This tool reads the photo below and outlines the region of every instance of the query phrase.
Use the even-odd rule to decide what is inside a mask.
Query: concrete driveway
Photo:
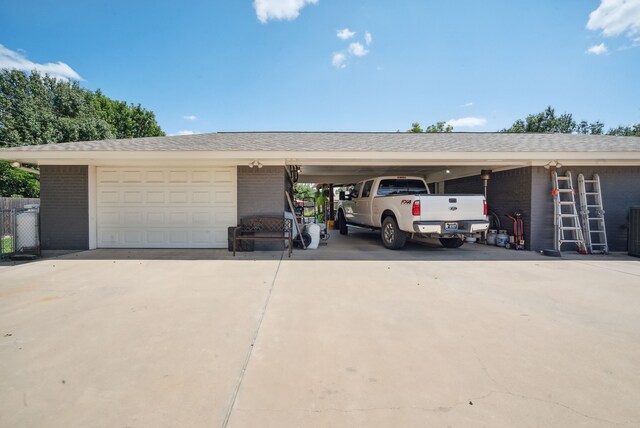
[[[550,259],[531,253],[510,252],[508,260],[464,260],[461,253],[418,250],[422,253],[402,256],[385,250],[381,253],[401,259],[389,260],[371,255],[363,260],[304,260],[315,255],[296,251],[290,261],[279,252],[239,254],[234,260],[226,251],[93,251],[0,268],[0,427],[389,427],[640,426],[640,261],[622,256]]]

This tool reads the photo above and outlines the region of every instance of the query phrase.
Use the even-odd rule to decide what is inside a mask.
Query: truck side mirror
[[[339,200],[344,201],[346,198],[345,191],[340,191],[339,194]]]

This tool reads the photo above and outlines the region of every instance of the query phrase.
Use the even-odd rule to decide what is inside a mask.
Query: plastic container
[[[500,230],[498,234],[496,236],[496,245],[504,248],[509,241],[509,236],[506,231],[507,230]]]
[[[311,242],[307,247],[307,249],[317,249],[319,245],[320,239],[320,233],[321,229],[319,225],[317,224],[308,224],[306,227],[306,231],[311,237]]]
[[[18,213],[16,216],[16,251],[25,248],[33,248],[37,247],[37,222],[38,212],[34,210]]]
[[[490,229],[488,232],[486,240],[487,245],[496,245],[496,241],[497,231],[493,229]]]

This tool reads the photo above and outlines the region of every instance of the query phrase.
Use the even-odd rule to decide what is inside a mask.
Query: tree
[[[78,82],[68,82],[41,75],[35,71],[27,74],[21,71],[3,69],[0,73],[0,147],[11,147],[27,145],[46,144],[74,141],[83,141],[165,135],[156,121],[154,113],[136,105],[110,99],[102,94],[100,90],[94,92],[80,87]],[[1,194],[17,194],[35,197],[39,194],[37,177],[25,172],[10,168],[6,162],[0,161],[3,165],[0,169]]]
[[[438,122],[435,124],[430,125],[425,129],[423,130],[418,122],[414,122],[411,129],[407,130],[407,132],[412,133],[424,133],[422,132],[431,133],[446,133],[453,132],[453,127],[445,122]]]
[[[616,128],[611,128],[607,133],[607,135],[624,136],[631,136],[640,137],[640,123],[629,126],[620,126]]]
[[[527,116],[525,120],[521,119],[516,120],[510,128],[503,129],[501,132],[523,133],[574,133],[598,135],[603,133],[604,124],[598,121],[591,123],[582,120],[578,125],[570,113],[566,113],[556,116],[555,111],[550,105],[543,112]]]
[[[39,183],[37,175],[14,168],[10,166],[9,162],[0,161],[0,197],[18,197],[35,198],[39,197]]]

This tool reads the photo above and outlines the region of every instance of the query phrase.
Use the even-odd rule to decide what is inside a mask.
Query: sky
[[[457,132],[498,131],[527,116],[553,106],[557,113],[571,112],[576,120],[603,121],[606,129],[640,122],[640,0],[393,0],[201,0],[179,2],[158,0],[34,0],[28,1],[0,0],[0,68],[34,69],[68,80],[77,80],[85,89],[98,90],[112,98],[138,104],[154,112],[161,127],[168,135],[228,131],[405,131],[416,121],[424,126],[446,120]]]

